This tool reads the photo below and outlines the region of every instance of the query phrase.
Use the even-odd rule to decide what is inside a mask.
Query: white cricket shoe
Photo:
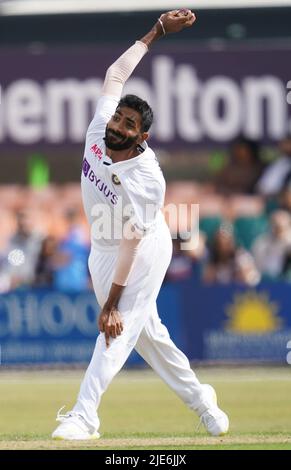
[[[229,428],[229,420],[227,415],[218,407],[217,402],[217,396],[215,391],[213,387],[207,384],[202,384],[205,392],[206,399],[210,406],[202,413],[200,417],[200,421],[204,426],[209,434],[213,436],[220,436],[224,435],[228,432]]]
[[[52,434],[52,438],[56,440],[95,440],[99,438],[100,434],[96,431],[92,432],[86,422],[82,416],[72,411],[62,415],[61,412],[64,407],[62,407],[58,412],[56,421],[62,422],[61,423]]]

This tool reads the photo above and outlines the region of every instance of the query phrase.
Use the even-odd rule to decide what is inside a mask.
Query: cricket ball
[[[188,12],[189,14],[189,9],[183,8],[181,9],[179,9],[177,15],[180,16],[187,16]]]

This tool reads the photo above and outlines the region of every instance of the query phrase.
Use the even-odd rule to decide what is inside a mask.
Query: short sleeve
[[[153,179],[144,177],[140,178],[133,172],[132,176],[121,175],[120,177],[122,185],[130,201],[129,215],[131,218],[132,225],[138,230],[145,234],[155,225],[158,213],[163,206],[164,200],[165,189],[160,181]]]
[[[98,100],[96,110],[93,119],[90,124],[88,129],[88,133],[93,133],[91,134],[100,133],[104,133],[107,124],[111,118],[114,114],[118,104],[120,100],[116,97],[107,95],[102,95]]]

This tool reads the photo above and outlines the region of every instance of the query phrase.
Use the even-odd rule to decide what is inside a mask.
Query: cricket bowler
[[[190,366],[188,359],[172,342],[166,327],[162,324],[158,314],[156,300],[172,256],[172,242],[170,233],[162,212],[165,194],[165,181],[154,152],[146,143],[153,120],[153,112],[149,105],[139,97],[132,95],[121,97],[124,85],[136,67],[155,41],[167,34],[179,32],[193,25],[196,19],[195,14],[183,8],[162,14],[151,30],[133,45],[108,68],[94,117],[87,130],[81,181],[84,209],[91,228],[91,250],[89,258],[89,268],[97,300],[101,308],[98,324],[100,332],[74,408],[66,414],[58,413],[57,419],[60,423],[51,436],[56,439],[71,440],[91,440],[99,438],[99,425],[98,408],[103,394],[115,376],[123,366],[131,352],[134,348],[187,406],[199,416],[208,433],[216,437],[227,433],[229,426],[228,416],[218,408],[214,389],[209,385],[200,383]]]

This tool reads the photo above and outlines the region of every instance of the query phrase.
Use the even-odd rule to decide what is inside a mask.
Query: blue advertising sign
[[[254,289],[237,286],[203,286],[194,279],[173,283],[167,283],[162,287],[158,300],[158,308],[162,321],[168,328],[173,341],[184,351],[190,360],[209,361],[248,361],[286,363],[288,344],[291,345],[291,305],[290,300],[291,284],[263,284]],[[70,294],[47,290],[19,290],[0,296],[0,340],[2,365],[21,364],[32,364],[89,363],[98,333],[97,326],[97,317],[99,309],[93,292]],[[131,365],[142,364],[142,359],[134,351],[126,364]]]
[[[0,337],[1,365],[20,364],[89,363],[98,333],[97,318],[100,310],[93,292],[86,292],[77,294],[67,293],[43,289],[13,291],[0,297]],[[178,290],[171,286],[165,286],[162,290],[159,301],[166,308],[162,309],[167,322],[173,331],[173,339],[183,343],[183,337],[179,328],[177,312],[179,308]],[[132,365],[142,363],[142,359],[134,351],[126,363]]]
[[[291,306],[290,302],[291,290],[291,285],[286,283],[264,283],[254,289],[236,286],[205,286],[188,282],[182,286],[183,297],[182,312],[184,312],[184,322],[189,332],[187,340],[186,352],[190,358],[212,361],[258,361],[286,363],[287,349],[287,344],[291,339]]]
[[[68,294],[46,290],[29,290],[13,292],[0,297],[0,332],[1,358],[2,364],[32,363],[89,362],[97,335],[97,319],[98,307],[94,293]]]

